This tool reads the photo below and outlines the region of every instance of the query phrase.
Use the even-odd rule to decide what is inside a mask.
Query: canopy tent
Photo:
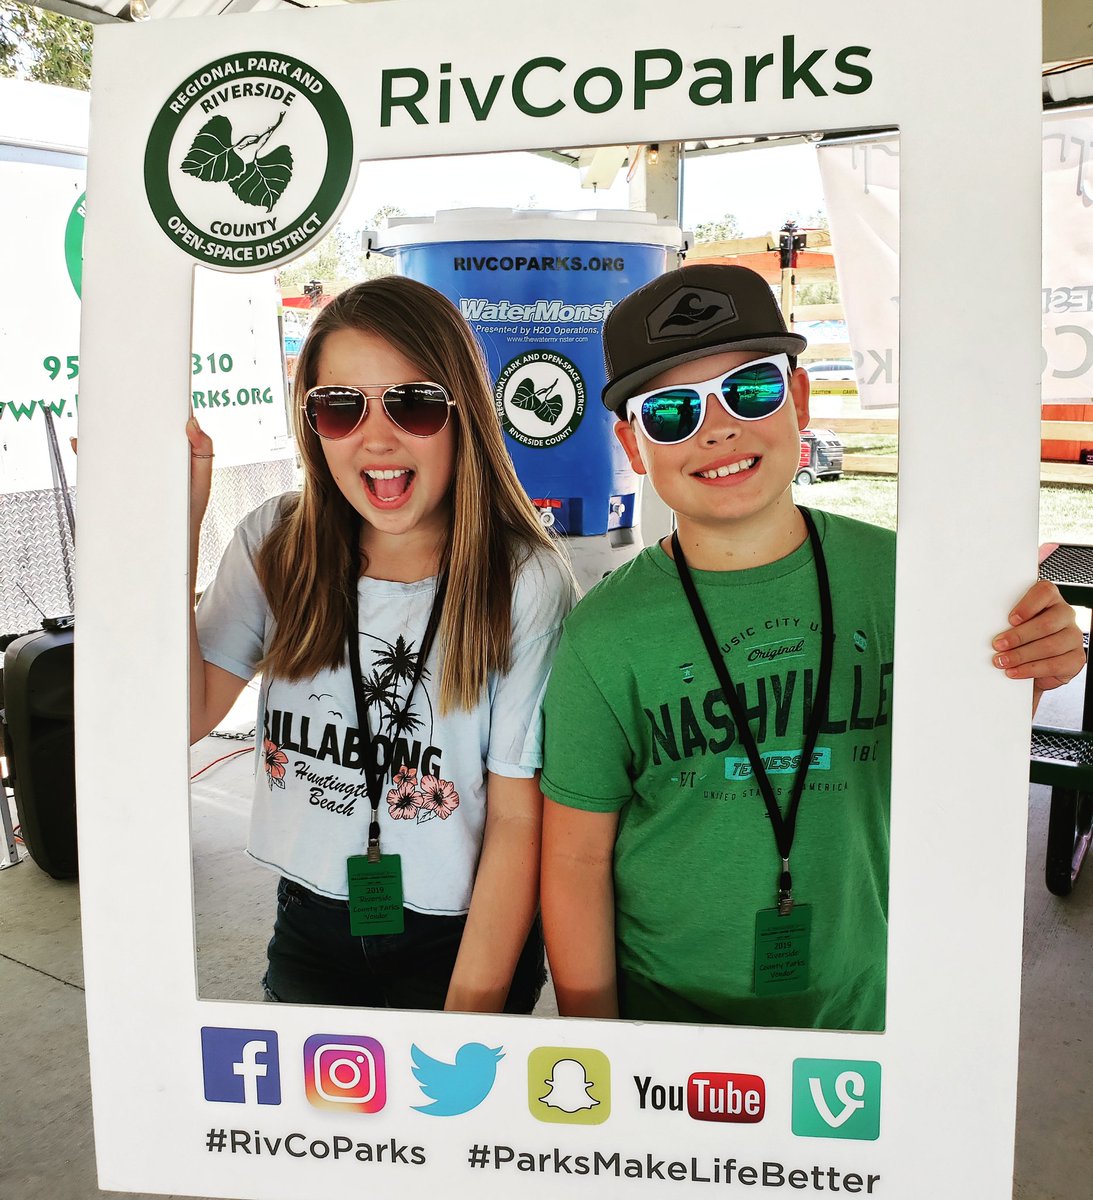
[[[224,15],[289,8],[314,8],[350,2],[375,3],[384,0],[32,0],[35,6],[96,23],[141,19],[145,16],[155,18]],[[1045,64],[1059,63],[1093,55],[1093,27],[1088,20],[1088,0],[1043,0],[1043,60]]]
[[[126,21],[147,17],[193,17],[273,10],[287,8],[307,8],[342,3],[344,0],[136,0],[136,4],[128,0],[44,0],[34,6],[97,24]],[[359,0],[365,3],[376,0]]]

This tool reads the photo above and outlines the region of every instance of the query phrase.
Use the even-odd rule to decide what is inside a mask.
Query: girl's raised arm
[[[195,616],[191,597],[190,614],[190,744],[201,739],[219,723],[231,708],[247,681],[204,660],[198,640]],[[213,442],[200,428],[195,418],[191,417],[186,428],[191,456],[190,512],[189,520],[190,581],[196,581],[201,524],[207,507],[211,488],[213,453]]]

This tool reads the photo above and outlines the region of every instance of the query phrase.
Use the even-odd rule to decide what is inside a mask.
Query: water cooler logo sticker
[[[313,243],[335,214],[347,192],[353,161],[351,125],[342,101],[324,77],[295,58],[256,53],[233,55],[208,64],[184,80],[162,107],[152,127],[145,155],[145,184],[149,203],[159,225],[176,245],[203,263],[241,270],[272,266]]]
[[[519,355],[507,364],[500,373],[494,391],[495,407],[504,431],[517,442],[530,448],[547,448],[560,444],[575,431],[584,415],[585,403],[585,385],[579,370],[569,359],[552,351],[540,349]]]

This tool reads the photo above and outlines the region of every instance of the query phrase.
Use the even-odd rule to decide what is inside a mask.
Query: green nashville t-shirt
[[[620,1015],[630,1019],[875,1030],[883,1028],[886,961],[895,537],[890,531],[815,511],[831,583],[836,638],[831,692],[802,795],[791,859],[794,899],[813,908],[808,990],[785,996],[756,996],[753,979],[756,912],[775,905],[780,862],[767,809],[672,562],[659,546],[650,547],[597,585],[567,619],[547,692],[543,792],[558,804],[619,815],[614,864]],[[692,573],[783,813],[787,808],[813,702],[820,655],[820,606],[811,546],[807,541],[785,559],[750,570]]]

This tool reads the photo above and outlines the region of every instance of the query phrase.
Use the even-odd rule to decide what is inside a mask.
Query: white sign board
[[[843,1191],[893,1200],[1007,1200],[1011,1186],[1026,807],[1028,694],[990,668],[987,636],[1029,579],[1035,545],[1040,307],[1037,239],[1012,236],[1039,223],[1039,4],[1018,3],[999,25],[994,4],[923,1],[914,17],[859,0],[812,11],[634,0],[623,14],[569,1],[519,12],[429,1],[102,29],[96,39],[83,338],[77,733],[88,1017],[100,1183],[104,1188],[247,1197],[666,1195],[714,1186],[791,1196]],[[624,144],[898,126],[901,138],[901,462],[887,1030],[880,1034],[662,1026],[198,1001],[195,990],[187,786],[186,549],[190,328],[194,263],[255,270],[303,249],[333,222],[353,179],[373,159],[536,147]],[[424,1113],[410,1045],[447,1064],[469,1042],[502,1049],[491,1090],[473,1110],[446,1118]],[[708,1106],[756,1115],[750,1075],[765,1081],[763,1117],[724,1128],[687,1114],[684,1093],[693,1074],[709,1078]],[[975,225],[984,244],[1007,244],[1005,259],[936,253]],[[987,513],[968,462],[987,458],[1008,484]],[[120,292],[158,298],[128,315],[123,357],[109,300]],[[147,732],[119,774],[111,731],[139,724]],[[962,180],[989,177],[1006,205],[988,206]],[[592,1111],[571,1103],[578,1070],[601,1098]],[[536,1110],[547,1077],[570,1101]],[[970,292],[991,298],[990,321],[966,301]],[[277,93],[283,122],[258,102]]]
[[[0,79],[0,227],[6,230],[5,283],[0,292],[0,359],[6,364],[0,387],[0,495],[54,487],[43,414],[52,414],[68,483],[75,484],[77,460],[68,440],[76,434],[81,379],[79,349],[86,198],[87,93],[20,81]],[[280,299],[272,273],[236,280],[207,270],[198,274],[195,292],[192,364],[194,409],[205,428],[216,438],[219,467],[267,461],[290,454],[277,314]],[[120,285],[108,296],[109,313],[116,326],[115,355],[132,354],[130,332],[137,311],[156,302],[157,291],[136,294],[121,287],[122,263],[116,258],[110,272]],[[158,394],[157,373],[148,379],[148,395]]]
[[[85,161],[81,153],[38,149],[18,144],[44,132],[30,114],[53,104],[57,127],[52,134],[72,147],[85,144],[87,132],[87,96],[5,80],[0,87],[0,226],[5,230],[4,283],[0,291],[0,360],[5,364],[0,389],[0,494],[53,488],[44,413],[50,413],[56,426],[62,461],[69,482],[75,482],[75,459],[67,440],[75,434],[79,377],[80,285],[85,203]]]
[[[281,298],[272,272],[237,278],[201,269],[195,274],[191,369],[191,394],[195,417],[215,441],[219,468],[292,456],[277,315]]]

